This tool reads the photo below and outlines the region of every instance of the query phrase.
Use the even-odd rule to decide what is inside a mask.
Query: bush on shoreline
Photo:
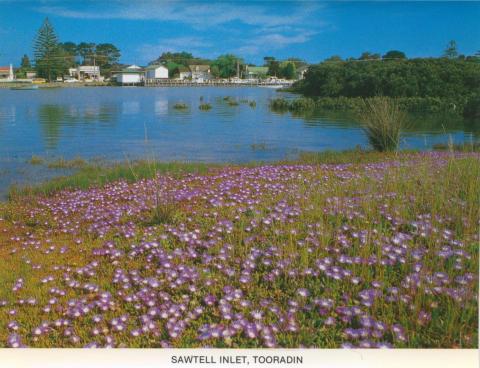
[[[363,109],[365,99],[360,97],[325,97],[321,98],[301,97],[296,99],[290,100],[283,98],[276,98],[271,100],[269,105],[272,110],[280,112],[284,111],[299,112],[310,111],[316,109],[320,110],[343,111],[359,112]],[[429,97],[407,97],[387,98],[395,101],[402,110],[412,113],[445,113],[462,114],[470,99],[464,98],[455,99],[451,98]],[[472,97],[471,109],[479,108],[473,102]]]

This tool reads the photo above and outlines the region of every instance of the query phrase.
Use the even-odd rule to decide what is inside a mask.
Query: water
[[[299,116],[271,112],[268,107],[269,99],[279,97],[293,98],[292,94],[281,93],[269,88],[196,87],[188,88],[93,87],[89,88],[64,88],[40,90],[0,90],[0,192],[13,183],[32,183],[60,173],[43,167],[34,167],[26,162],[35,154],[49,159],[81,157],[120,160],[148,157],[164,161],[239,162],[276,160],[295,157],[300,151],[340,150],[367,145],[366,139],[358,124],[350,117],[339,114],[311,113]],[[402,147],[426,149],[437,143],[446,143],[450,139],[457,143],[479,139],[479,127],[458,119],[439,119],[432,116],[415,120],[415,126],[405,133],[402,139]],[[197,108],[202,101],[213,105],[210,111],[202,111]],[[240,102],[238,106],[230,106],[224,99],[227,95]],[[190,106],[187,110],[176,110],[173,106],[180,101]],[[240,100],[254,100],[257,107],[253,108]]]

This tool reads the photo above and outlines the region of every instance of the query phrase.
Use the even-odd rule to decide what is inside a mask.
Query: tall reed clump
[[[405,126],[407,119],[407,115],[400,107],[398,103],[395,99],[384,97],[374,97],[363,100],[363,105],[359,115],[363,128],[372,147],[376,150],[381,152],[390,151],[394,151],[398,148],[401,130]]]

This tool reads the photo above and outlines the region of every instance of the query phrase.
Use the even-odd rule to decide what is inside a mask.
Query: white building
[[[203,82],[206,80],[210,79],[211,76],[210,71],[210,66],[208,65],[190,65],[189,67],[191,74],[192,81],[193,80],[199,82]]]
[[[102,80],[102,78],[100,74],[100,67],[98,66],[83,65],[75,68],[69,68],[69,73],[70,77],[76,78],[78,80]]]
[[[144,71],[140,66],[132,65],[120,71],[118,71],[113,74],[113,78],[120,84],[129,85],[134,85],[143,83],[145,75]]]
[[[169,75],[168,70],[169,69],[162,65],[153,65],[146,68],[145,78],[148,79],[168,79]]]
[[[183,80],[187,79],[191,79],[192,77],[192,73],[189,68],[183,66],[181,66],[177,68],[179,73],[178,79]]]

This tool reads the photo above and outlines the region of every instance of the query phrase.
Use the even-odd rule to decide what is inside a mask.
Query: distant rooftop
[[[208,65],[190,65],[189,68],[192,72],[208,72],[210,70],[210,66]]]

